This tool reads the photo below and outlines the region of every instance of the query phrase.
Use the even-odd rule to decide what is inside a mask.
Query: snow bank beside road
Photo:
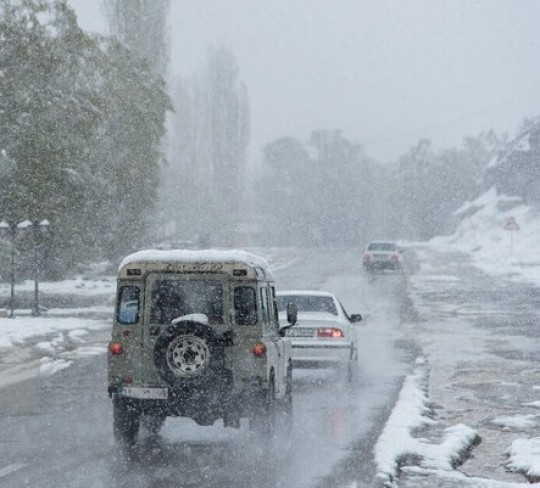
[[[0,317],[0,346],[1,350],[0,373],[0,388],[35,379],[51,376],[68,367],[77,359],[84,356],[103,354],[106,349],[103,339],[104,331],[110,329],[110,320],[57,316],[52,315],[39,317],[19,316],[12,318]],[[96,336],[100,338],[96,343]]]
[[[39,286],[40,292],[48,294],[68,294],[101,295],[109,295],[114,296],[116,288],[116,277],[107,277],[97,280],[92,280],[81,277],[70,279],[55,282],[40,281]],[[16,284],[15,289],[17,291],[33,292],[34,288],[34,281],[30,280],[25,280],[24,282]],[[10,294],[10,285],[7,281],[0,283],[0,294],[6,296]]]
[[[412,437],[412,431],[433,422],[427,415],[430,413],[427,396],[425,392],[427,385],[427,368],[418,368],[413,374],[406,377],[397,402],[391,413],[384,430],[379,439],[375,448],[375,460],[381,476],[386,476],[391,480],[397,474],[401,461],[406,457],[418,454],[418,441]]]
[[[107,329],[111,325],[107,322],[94,319],[77,318],[51,317],[44,316],[40,317],[29,317],[20,316],[13,318],[0,318],[0,347],[11,347],[33,337],[40,337],[59,332],[87,330],[100,330]],[[52,339],[49,344],[54,347],[56,343]],[[40,346],[46,346],[42,342]]]
[[[452,471],[460,462],[463,455],[478,439],[476,431],[462,424],[456,425],[445,429],[443,440],[439,445],[427,439],[414,437],[414,430],[437,423],[431,417],[432,412],[429,406],[429,399],[427,395],[428,373],[428,367],[424,360],[420,360],[414,373],[406,377],[397,402],[375,447],[375,459],[378,471],[377,480],[387,486],[391,486],[402,465],[410,461],[418,462],[418,467],[413,469]]]
[[[508,450],[509,460],[507,464],[507,468],[523,474],[530,480],[540,480],[540,438],[527,439],[516,439]]]

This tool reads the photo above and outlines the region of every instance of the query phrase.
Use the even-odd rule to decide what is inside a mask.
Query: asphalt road
[[[213,427],[201,427],[187,419],[168,418],[159,438],[155,439],[143,436],[136,448],[127,451],[117,447],[113,441],[111,404],[106,394],[106,365],[104,355],[80,359],[70,367],[48,378],[42,378],[40,384],[21,383],[14,389],[0,388],[0,396],[26,390],[33,403],[0,415],[0,487],[160,487],[303,487],[350,486],[354,481],[359,486],[369,486],[375,473],[372,456],[372,448],[394,403],[402,378],[415,351],[407,347],[400,332],[400,320],[404,304],[404,280],[400,275],[384,274],[368,277],[362,275],[359,251],[311,252],[289,250],[270,252],[278,289],[324,289],[338,293],[349,313],[363,313],[366,319],[357,329],[360,347],[359,380],[352,388],[340,376],[327,372],[295,371],[293,380],[294,398],[294,416],[292,428],[281,427],[271,445],[251,433],[243,421],[240,430],[224,429],[218,421]]]

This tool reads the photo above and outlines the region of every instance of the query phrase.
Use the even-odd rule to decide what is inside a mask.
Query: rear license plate
[[[154,388],[132,387],[124,387],[118,389],[117,393],[118,397],[132,398],[143,399],[155,399],[166,400],[168,397],[168,388]]]
[[[289,334],[287,334],[291,337],[313,337],[314,333],[314,330],[310,329],[295,329],[293,326],[290,330],[289,328]]]

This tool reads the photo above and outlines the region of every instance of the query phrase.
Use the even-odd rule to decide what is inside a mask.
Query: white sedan
[[[358,314],[348,315],[343,306],[334,294],[321,291],[298,291],[282,291],[277,293],[277,301],[280,323],[283,326],[287,325],[287,311],[289,304],[295,305],[298,311],[297,316],[297,322],[287,330],[286,336],[291,338],[293,367],[300,368],[316,368],[343,367],[350,376],[355,373],[357,358],[357,345],[354,324],[361,321],[362,317]]]

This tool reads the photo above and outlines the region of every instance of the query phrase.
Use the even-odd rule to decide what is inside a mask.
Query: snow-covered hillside
[[[453,244],[463,251],[470,252],[478,266],[489,274],[502,275],[510,279],[523,279],[540,284],[540,210],[533,206],[523,204],[521,198],[499,194],[494,186],[473,201],[468,202],[455,212],[455,217],[461,220],[452,236],[437,237],[431,241],[435,244]],[[504,228],[512,218],[518,223],[519,230],[511,231]]]

